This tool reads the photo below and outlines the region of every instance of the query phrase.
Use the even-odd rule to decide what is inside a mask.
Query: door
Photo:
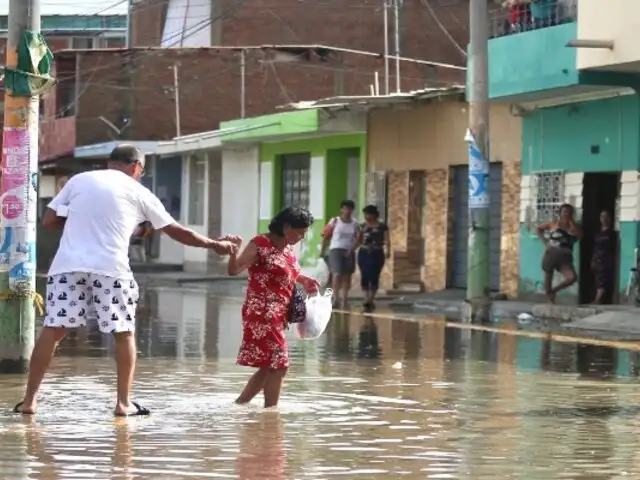
[[[620,178],[620,173],[600,172],[596,173],[585,173],[583,178],[581,227],[583,231],[583,236],[580,242],[580,258],[575,260],[579,275],[579,303],[590,303],[594,301],[596,293],[595,277],[591,269],[594,247],[594,238],[601,228],[600,215],[604,210],[611,215],[612,225],[616,225],[616,205],[619,194]],[[614,292],[619,291],[616,285],[606,291],[601,303],[610,304],[614,302]],[[616,274],[614,278],[618,278],[617,271],[619,259],[619,248],[616,248],[615,256],[616,262]]]
[[[299,206],[309,208],[310,184],[310,154],[305,153],[303,154],[293,154],[281,156],[282,167],[281,172],[281,208],[288,206]],[[302,241],[292,247],[297,257],[300,258]]]
[[[449,214],[452,218],[450,226],[451,241],[450,246],[450,255],[448,288],[467,288],[467,273],[469,226],[468,191],[469,185],[467,166],[457,166],[451,168],[451,178],[449,202],[451,210]],[[490,169],[490,182],[489,186],[490,202],[490,249],[491,273],[490,286],[492,290],[498,291],[500,287],[501,226],[502,194],[502,164],[492,163]]]
[[[154,179],[154,192],[163,204],[169,213],[178,221],[182,221],[181,215],[182,205],[182,182],[183,176],[182,157],[178,156],[172,157],[162,157],[157,159],[153,175]],[[161,263],[182,265],[184,258],[184,247],[162,233],[153,241],[158,243],[152,247],[152,258],[156,258]]]

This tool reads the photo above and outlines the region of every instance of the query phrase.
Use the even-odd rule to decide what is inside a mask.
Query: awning
[[[144,141],[124,140],[122,141],[115,141],[99,143],[85,146],[77,147],[74,150],[74,158],[81,158],[91,159],[100,158],[107,158],[113,149],[119,145],[125,144],[135,146],[139,148],[147,155],[157,155],[158,141]]]
[[[189,135],[174,138],[173,140],[157,142],[157,149],[156,154],[162,156],[176,155],[201,150],[211,150],[221,148],[222,144],[221,139],[223,136],[228,135],[275,126],[280,124],[280,122],[270,122],[261,124],[242,127],[215,130]]]

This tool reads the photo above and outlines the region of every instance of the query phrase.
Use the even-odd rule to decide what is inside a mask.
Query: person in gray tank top
[[[577,275],[573,263],[573,249],[575,242],[582,237],[582,231],[576,224],[574,219],[575,213],[574,207],[569,204],[563,204],[559,209],[558,220],[546,222],[536,228],[536,233],[546,247],[542,260],[542,269],[544,273],[544,283],[545,291],[551,303],[555,303],[557,293],[572,286],[577,280]],[[564,281],[555,286],[552,285],[553,275],[556,271],[564,275]]]

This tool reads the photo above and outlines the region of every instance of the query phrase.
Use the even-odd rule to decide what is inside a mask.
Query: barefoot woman
[[[576,240],[582,238],[582,231],[576,224],[574,220],[574,207],[569,204],[564,204],[560,207],[558,220],[545,223],[537,227],[536,233],[546,247],[542,261],[542,266],[545,276],[544,284],[546,293],[551,303],[555,303],[555,298],[558,292],[571,286],[578,280],[573,263],[573,248]],[[564,281],[554,287],[552,284],[554,271],[561,273],[564,277]]]
[[[228,267],[228,274],[236,276],[247,268],[249,273],[248,286],[244,303],[242,309],[243,337],[237,361],[239,365],[258,368],[235,403],[242,404],[249,403],[260,391],[264,390],[265,407],[277,406],[284,379],[289,367],[289,360],[285,332],[287,325],[289,308],[296,282],[300,283],[309,294],[318,290],[318,283],[315,279],[302,275],[297,259],[290,247],[302,240],[313,221],[313,217],[306,209],[297,207],[287,207],[274,217],[268,227],[269,233],[254,237],[239,256],[231,255]]]

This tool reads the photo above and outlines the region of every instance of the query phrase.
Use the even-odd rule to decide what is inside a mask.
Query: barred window
[[[564,172],[560,171],[545,171],[532,173],[531,177],[532,181],[532,191],[534,198],[533,204],[535,208],[534,220],[538,224],[553,220],[556,216],[559,207],[565,202],[564,197]]]

